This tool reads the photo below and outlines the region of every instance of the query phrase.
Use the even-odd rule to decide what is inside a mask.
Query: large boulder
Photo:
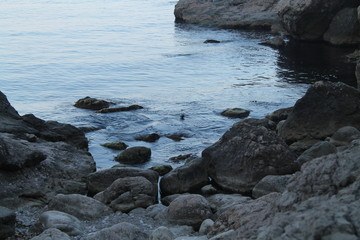
[[[286,190],[286,186],[288,182],[292,175],[269,175],[260,180],[258,184],[256,184],[252,192],[252,196],[255,198],[258,198],[273,192],[277,192],[281,193]]]
[[[95,195],[94,198],[104,203],[109,205],[114,211],[120,211],[126,213],[134,209],[139,207],[146,208],[154,204],[155,204],[157,197],[156,190],[154,190],[154,186],[150,181],[143,177],[128,177],[126,178],[120,178],[114,181],[108,188],[101,192]]]
[[[84,230],[83,224],[80,221],[80,220],[73,216],[69,214],[58,211],[47,211],[43,213],[42,213],[40,217],[39,221],[41,225],[44,230],[51,228],[55,228],[60,230],[71,236],[76,236],[82,234]]]
[[[108,228],[105,228],[97,232],[90,234],[86,237],[82,238],[85,240],[97,240],[101,239],[112,240],[148,240],[149,236],[139,228],[136,226],[130,223],[124,222],[122,222]]]
[[[289,149],[285,142],[281,139],[272,131],[258,124],[258,120],[248,120],[246,121],[241,121],[233,125],[231,129],[224,134],[218,142],[203,151],[202,155],[204,160],[208,165],[208,174],[216,184],[226,190],[239,193],[250,192],[255,185],[266,175],[279,175],[292,173],[298,169],[298,165],[295,162],[296,157]]]
[[[209,182],[207,172],[207,164],[200,158],[193,160],[186,164],[173,170],[161,178],[160,183],[160,188],[161,194],[165,196],[180,193],[190,192],[196,190],[198,190]]]
[[[280,0],[257,0],[253,1],[247,0],[238,0],[232,1],[222,0],[214,1],[192,0],[181,0],[176,4],[174,13],[177,21],[201,25],[204,26],[211,26],[223,28],[260,28],[269,29],[273,26],[279,25],[279,19],[277,15],[277,5]]]
[[[292,112],[279,130],[279,135],[289,143],[304,139],[318,139],[322,140],[331,135],[340,128],[346,126],[352,126],[360,129],[360,91],[343,83],[324,82],[320,81],[312,85],[301,99],[297,101]]]

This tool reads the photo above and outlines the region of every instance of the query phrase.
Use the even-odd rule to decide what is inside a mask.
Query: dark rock
[[[7,239],[8,237],[12,237],[15,233],[15,225],[16,217],[15,212],[7,208],[0,206],[0,239]]]
[[[277,110],[267,115],[266,118],[267,118],[276,123],[277,123],[283,120],[286,120],[289,114],[292,112],[293,108],[294,107],[287,107],[289,108],[285,108]]]
[[[157,191],[158,180],[159,176],[158,173],[152,170],[138,168],[130,167],[124,167],[122,168],[114,168],[102,170],[88,175],[88,185],[89,195],[93,195],[99,192],[103,191],[111,185],[115,180],[119,178],[132,177],[140,176],[144,177],[150,181],[154,185],[154,189]]]
[[[191,158],[194,157],[193,154],[183,154],[185,155],[180,155],[173,157],[169,158],[169,161],[176,163],[180,163],[178,162],[183,161]]]
[[[111,113],[116,112],[131,111],[136,110],[143,109],[143,107],[138,105],[130,105],[132,106],[124,107],[107,108],[103,108],[97,111],[97,113]]]
[[[202,187],[200,191],[201,195],[206,196],[217,194],[221,193],[221,191],[220,191],[212,185],[210,184],[208,185],[204,185],[206,186]]]
[[[151,149],[144,147],[132,147],[125,150],[115,157],[115,160],[121,163],[130,164],[139,164],[144,163],[150,160],[151,154]]]
[[[207,44],[208,43],[220,43],[220,41],[211,39],[207,39],[209,40],[206,40],[203,42]]]
[[[326,142],[319,142],[315,144],[304,152],[297,158],[297,163],[298,161],[299,165],[303,165],[304,163],[316,158],[319,157],[334,153],[338,152],[337,151],[336,147],[331,143],[324,141]]]
[[[101,146],[106,147],[111,149],[120,150],[125,150],[128,146],[128,145],[122,142],[111,142],[107,143],[101,144]]]
[[[318,139],[322,140],[331,135],[340,128],[344,126],[352,126],[360,129],[360,124],[359,120],[360,116],[360,91],[340,82],[336,83],[328,82],[317,82],[309,88],[304,97],[297,101],[292,112],[281,128],[279,130],[279,135],[289,143],[307,138]]]
[[[222,114],[221,115],[231,118],[243,118],[247,117],[250,113],[250,112],[251,111],[240,108],[229,108],[220,113]]]
[[[134,225],[126,222],[122,222],[108,228],[105,228],[97,232],[93,233],[83,239],[86,240],[97,240],[101,239],[112,240],[148,240],[149,238],[148,234],[147,234],[141,230],[141,229]]]
[[[161,198],[161,203],[165,205],[165,206],[169,206],[171,202],[177,198],[178,197],[183,195],[185,194],[175,194],[167,196]]]
[[[107,101],[94,98],[88,97],[84,97],[86,98],[79,99],[74,105],[75,107],[80,108],[94,110],[99,110],[104,108],[108,108],[110,106],[110,102],[107,102]]]
[[[222,213],[226,211],[230,208],[238,204],[240,204],[247,203],[251,201],[251,197],[246,197],[239,194],[216,194],[210,196],[206,198],[209,202],[212,210],[215,214],[215,219],[219,217]]]
[[[321,140],[313,139],[304,139],[300,140],[291,144],[289,147],[291,150],[299,156],[300,155],[305,151],[310,148],[315,144],[319,142],[321,142]]]
[[[51,228],[56,228],[67,234],[71,236],[76,236],[82,234],[84,229],[82,224],[79,219],[69,214],[58,211],[47,211],[43,213],[42,213],[39,220],[43,229],[45,230]]]
[[[360,139],[360,131],[357,129],[353,127],[349,126],[345,126],[336,131],[329,139],[330,143],[334,144],[336,146],[344,146],[349,145],[352,141],[356,139]]]
[[[158,192],[154,189],[154,185],[150,181],[143,177],[127,177],[125,178],[120,178],[114,181],[108,188],[101,192],[95,195],[94,198],[108,205],[115,211],[128,212],[139,207],[146,208],[152,205],[156,202],[157,197],[156,193]]]
[[[274,192],[282,193],[286,188],[286,186],[289,180],[292,176],[293,175],[268,175],[262,179],[257,183],[253,189],[252,194],[253,198],[258,198],[268,194]]]
[[[207,163],[200,158],[195,160],[190,161],[189,163],[175,169],[164,176],[160,181],[160,188],[161,194],[165,196],[174,194],[179,193],[191,192],[197,190],[199,190],[209,182],[207,171]]]
[[[174,134],[166,135],[166,137],[174,141],[181,141],[185,139],[183,138],[187,138],[191,137],[186,134],[180,133],[178,134]]]
[[[18,113],[10,104],[6,96],[0,91],[0,117],[9,117],[15,119],[21,119],[20,115]]]
[[[261,179],[267,175],[280,175],[292,173],[298,169],[298,165],[294,162],[296,157],[289,149],[285,142],[281,139],[273,132],[264,127],[260,127],[256,126],[256,121],[240,121],[232,126],[232,128],[225,133],[218,142],[203,151],[202,156],[209,168],[208,173],[212,180],[223,189],[240,193],[249,192]]]
[[[356,76],[357,82],[357,86],[359,90],[360,86],[360,60],[358,61],[357,61],[355,74]]]
[[[163,176],[168,173],[173,169],[171,165],[157,165],[159,166],[154,166],[150,168],[152,170],[158,172],[160,176]]]
[[[145,135],[136,137],[135,139],[139,141],[152,142],[153,142],[157,141],[160,137],[161,136],[155,133],[153,133],[151,134]]]
[[[268,46],[274,48],[280,48],[284,46],[285,44],[285,42],[283,38],[279,36],[278,37],[274,37],[264,42],[260,43],[261,45]]]
[[[78,129],[85,133],[87,133],[97,131],[103,129],[100,127],[79,127]]]
[[[31,240],[71,240],[71,238],[65,233],[55,228],[51,228],[47,229],[39,235],[35,237],[31,238]]]

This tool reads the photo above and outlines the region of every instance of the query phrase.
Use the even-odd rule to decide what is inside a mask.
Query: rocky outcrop
[[[257,28],[270,29],[274,26],[279,26],[279,19],[277,15],[278,0],[265,0],[267,1],[259,0],[254,1],[246,0],[235,0],[231,1],[221,0],[216,1],[200,0],[181,0],[176,4],[174,13],[176,18],[176,21],[202,25],[203,26],[213,26],[223,28]]]
[[[358,120],[360,117],[360,112],[359,108],[360,104],[360,91],[345,84],[338,82],[339,83],[325,82],[317,82],[312,85],[301,99],[297,101],[292,112],[279,130],[279,135],[289,143],[304,139],[318,139],[322,140],[331,135],[340,128],[346,126],[352,126],[360,129],[360,123]]]
[[[246,121],[241,121],[233,125],[232,128],[223,135],[220,140],[210,147],[204,150],[202,154],[204,161],[208,166],[208,174],[216,184],[226,190],[239,193],[250,192],[255,185],[266,175],[275,175],[292,173],[298,169],[298,165],[295,162],[295,155],[289,150],[287,145],[272,131],[262,126],[256,126],[263,121],[251,120]]]

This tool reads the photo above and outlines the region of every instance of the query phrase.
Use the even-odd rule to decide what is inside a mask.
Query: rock
[[[247,117],[250,113],[250,112],[251,111],[240,108],[229,108],[220,113],[222,114],[221,115],[231,118],[243,118]]]
[[[94,198],[108,205],[115,211],[120,211],[126,213],[134,209],[139,207],[146,208],[156,202],[157,197],[158,196],[154,194],[157,193],[157,189],[153,189],[153,185],[150,181],[143,177],[128,177],[124,178],[120,178],[114,181],[108,188],[101,192],[95,195]]]
[[[160,176],[163,176],[168,173],[173,169],[171,165],[156,165],[158,166],[154,166],[150,168],[152,170],[158,172]]]
[[[143,107],[138,105],[131,105],[127,107],[123,107],[107,108],[103,108],[97,111],[97,113],[111,113],[116,112],[131,111],[136,110],[143,109]]]
[[[194,194],[184,195],[180,196],[170,203],[169,207],[166,209],[165,216],[166,220],[173,224],[182,225],[187,225],[192,226],[195,228],[199,228],[202,222],[206,219],[211,218],[212,214],[209,202],[205,198],[200,195]]]
[[[162,213],[166,208],[166,206],[161,204],[155,204],[150,206],[146,209],[147,214],[146,212],[145,216],[148,217],[149,217],[155,220],[162,220]]]
[[[328,142],[319,142],[315,144],[310,148],[303,153],[298,157],[297,162],[301,165],[315,158],[323,156],[334,153],[338,152],[337,151],[336,147],[332,144]]]
[[[174,240],[175,238],[174,234],[166,227],[162,226],[160,227],[159,227],[153,231],[150,237],[150,240]]]
[[[224,232],[217,235],[209,239],[210,240],[234,240],[239,239],[236,236],[236,232],[234,230],[231,230]]]
[[[297,101],[292,112],[279,131],[279,135],[289,143],[307,138],[320,139],[322,140],[333,134],[340,128],[344,126],[352,126],[356,128],[360,128],[360,123],[358,120],[360,116],[360,91],[343,83],[322,82],[322,81],[312,85],[301,99]]]
[[[178,197],[183,195],[185,194],[175,194],[167,196],[161,198],[162,205],[163,203],[165,206],[169,206],[171,202],[177,198]]]
[[[328,29],[324,35],[324,40],[334,45],[352,45],[360,43],[360,24],[358,20],[357,12],[357,8],[344,8],[339,11],[332,20]]]
[[[205,26],[219,27],[222,28],[255,28],[270,29],[274,26],[279,24],[279,19],[277,15],[277,6],[278,0],[260,1],[261,0],[252,1],[248,0],[231,2],[223,0],[215,1],[189,0],[181,0],[176,4],[174,13],[177,22],[183,22]]]
[[[71,236],[75,236],[80,235],[83,233],[83,226],[81,222],[75,217],[69,214],[57,211],[47,211],[43,213],[42,213],[40,217],[39,221],[43,228],[44,229],[55,228]]]
[[[276,123],[278,123],[283,120],[286,120],[289,114],[292,112],[293,108],[294,107],[287,107],[289,108],[285,108],[277,110],[267,115],[266,118],[267,118]]]
[[[85,220],[89,220],[96,219],[108,215],[112,213],[111,209],[102,203],[92,198],[83,195],[77,194],[71,194],[67,195],[61,194],[57,194],[51,201],[48,206],[48,210],[55,210],[67,213],[72,215],[80,219]]]
[[[110,186],[113,182],[119,178],[133,177],[140,176],[144,177],[150,181],[153,185],[153,188],[156,189],[156,195],[157,191],[158,180],[159,176],[158,173],[152,170],[130,167],[124,167],[122,168],[115,168],[102,170],[88,175],[88,185],[89,195],[93,195],[99,192],[103,191]]]
[[[360,88],[360,60],[358,61],[357,61],[355,74],[356,76],[357,82],[357,86],[359,90]]]
[[[261,45],[268,46],[274,48],[279,48],[284,46],[285,44],[285,42],[283,38],[279,36],[271,38],[270,39],[264,42],[260,43]]]
[[[110,102],[108,102],[104,100],[88,97],[84,97],[86,98],[79,99],[74,105],[75,107],[80,108],[94,110],[99,110],[104,108],[108,108],[110,106]]]
[[[1,117],[7,117],[15,119],[21,119],[21,118],[17,111],[12,107],[7,98],[5,94],[3,94],[0,90],[0,113]]]
[[[120,150],[125,150],[128,146],[128,145],[122,142],[110,142],[106,143],[100,145],[111,149]]]
[[[314,145],[319,142],[321,142],[321,140],[313,139],[304,139],[297,141],[291,144],[289,147],[292,151],[298,155],[300,155],[306,150],[310,148]]]
[[[136,226],[132,224],[124,222],[122,222],[108,228],[105,228],[84,238],[84,240],[97,240],[101,239],[112,240],[148,240],[149,236],[139,228]]]
[[[97,131],[102,129],[104,128],[92,126],[85,126],[83,127],[79,127],[77,128],[83,132],[83,133],[87,133]]]
[[[210,232],[212,227],[214,223],[214,221],[210,219],[207,219],[203,221],[201,225],[199,230],[199,234],[204,235],[208,235],[206,234]]]
[[[205,196],[212,195],[220,193],[220,191],[210,184],[208,185],[204,185],[206,186],[202,187],[200,191],[201,195]]]
[[[39,235],[35,237],[31,238],[31,240],[70,240],[70,237],[65,233],[55,228],[50,228],[48,229],[47,229],[42,233]]]
[[[266,175],[279,175],[292,173],[299,168],[295,161],[296,156],[289,150],[287,145],[273,132],[263,127],[256,126],[256,121],[240,121],[232,126],[232,128],[225,133],[218,142],[204,150],[202,153],[204,163],[208,164],[208,174],[217,185],[224,189],[232,192],[243,193],[250,192],[255,185]]]
[[[239,194],[216,194],[206,198],[210,204],[212,210],[215,214],[215,219],[219,216],[224,212],[235,205],[250,202],[251,198],[243,196]]]
[[[203,42],[207,44],[208,43],[220,43],[220,41],[212,39],[207,39],[209,40],[206,40]]]
[[[360,131],[357,129],[353,127],[349,126],[345,126],[336,131],[329,140],[330,140],[330,143],[335,145],[336,146],[344,146],[349,145],[352,141],[356,139],[360,139]]]
[[[132,147],[125,150],[115,157],[115,160],[121,163],[130,164],[139,164],[144,163],[150,160],[151,154],[151,149],[146,147]]]
[[[288,182],[292,175],[268,175],[258,182],[253,189],[252,194],[253,198],[258,198],[268,194],[274,192],[282,193],[286,188],[286,186]]]
[[[7,208],[0,206],[0,239],[6,239],[15,235],[15,227],[16,217],[15,212]],[[1,102],[1,98],[0,100]]]
[[[208,184],[207,163],[200,158],[196,159],[189,162],[189,163],[175,169],[167,174],[161,178],[160,183],[160,191],[163,196],[179,193],[191,192],[199,189],[207,184]]]
[[[303,40],[322,40],[323,35],[328,28],[334,16],[344,7],[348,5],[356,4],[355,0],[346,1],[330,0],[281,0],[278,5],[279,7],[278,11],[280,18],[280,20],[285,30],[289,33],[295,38]]]
[[[185,155],[180,155],[173,157],[169,158],[169,161],[171,161],[175,163],[180,163],[178,162],[183,161],[191,158],[195,156],[192,154],[183,154]]]
[[[155,133],[153,133],[151,134],[145,135],[136,137],[135,140],[149,142],[153,142],[157,141],[160,137],[161,136]]]
[[[187,138],[191,137],[186,134],[180,133],[176,133],[174,134],[166,135],[166,137],[174,141],[181,141],[185,139],[183,138]]]

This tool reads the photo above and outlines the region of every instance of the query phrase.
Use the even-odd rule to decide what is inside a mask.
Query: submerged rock
[[[122,142],[110,142],[102,144],[101,145],[101,146],[106,147],[111,149],[120,150],[125,150],[128,146],[128,145]]]
[[[145,135],[136,137],[135,140],[149,142],[153,142],[157,141],[160,137],[161,136],[155,133],[153,133],[151,134]]]
[[[203,42],[207,44],[208,43],[220,43],[220,41],[212,39],[207,39],[209,40],[206,40]]]
[[[79,99],[74,105],[75,107],[80,108],[94,110],[99,110],[104,108],[108,108],[110,106],[110,102],[108,102],[104,100],[88,97],[84,97],[86,98]]]
[[[245,109],[239,108],[229,108],[220,113],[222,114],[221,115],[232,118],[242,118],[247,117],[250,113],[250,111]]]
[[[143,107],[138,105],[131,105],[127,107],[121,107],[107,108],[103,108],[97,111],[97,113],[111,113],[116,112],[131,111],[136,110],[143,109]]]
[[[115,157],[115,160],[121,163],[130,164],[139,164],[144,163],[150,160],[151,154],[151,149],[146,147],[132,147],[125,150]]]

